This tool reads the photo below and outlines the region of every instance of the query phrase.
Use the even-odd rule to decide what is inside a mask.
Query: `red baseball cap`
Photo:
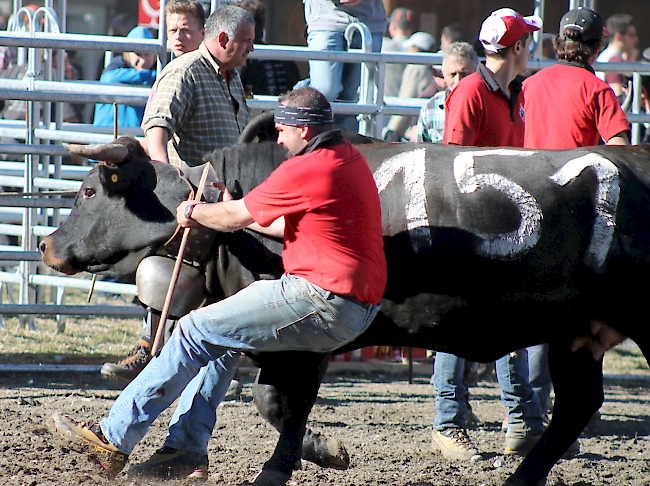
[[[523,17],[511,8],[503,8],[494,12],[483,22],[479,36],[479,39],[486,51],[494,52],[512,45],[526,33],[533,32],[542,29],[542,21],[540,17],[536,16]]]

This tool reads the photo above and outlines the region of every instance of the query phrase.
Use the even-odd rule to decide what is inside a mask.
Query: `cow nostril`
[[[39,249],[41,253],[45,253],[47,248],[47,245],[45,241],[41,241],[39,245]]]

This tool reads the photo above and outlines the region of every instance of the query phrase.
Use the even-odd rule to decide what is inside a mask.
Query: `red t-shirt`
[[[293,157],[283,163],[261,184],[244,197],[245,204],[255,221],[263,226],[268,226],[280,216],[285,216],[284,248],[282,253],[284,269],[288,273],[303,277],[314,284],[337,294],[352,296],[363,302],[378,304],[386,287],[387,271],[384,250],[379,196],[372,174],[362,154],[346,140],[339,145],[316,149],[306,154]]]
[[[522,99],[520,94],[513,109],[514,121],[512,120],[508,101],[501,90],[492,91],[486,86],[485,82],[477,72],[465,77],[449,95],[445,105],[445,127],[443,139],[443,144],[454,144],[466,146],[496,147],[501,146],[522,147],[524,139],[524,115]]]
[[[598,145],[600,136],[606,141],[621,132],[630,130],[630,126],[621,108],[613,91],[608,84],[597,78],[595,74],[580,66],[561,64],[556,64],[540,71],[527,79],[524,83],[526,123],[524,147],[540,149],[564,149]]]

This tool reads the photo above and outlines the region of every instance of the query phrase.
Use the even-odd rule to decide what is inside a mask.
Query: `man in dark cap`
[[[562,18],[558,35],[555,41],[555,49],[559,60],[556,65],[543,69],[526,80],[523,86],[526,119],[524,144],[525,148],[550,149],[563,149],[597,145],[601,137],[605,143],[612,145],[628,145],[630,126],[610,86],[595,75],[592,65],[596,60],[606,32],[599,14],[585,7],[579,7],[568,12]]]

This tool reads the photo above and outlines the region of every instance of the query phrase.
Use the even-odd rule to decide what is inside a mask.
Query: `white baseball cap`
[[[542,21],[540,17],[536,16],[523,17],[511,8],[503,8],[494,12],[483,22],[479,36],[479,39],[486,51],[494,52],[512,45],[526,33],[537,31],[542,28]]]

